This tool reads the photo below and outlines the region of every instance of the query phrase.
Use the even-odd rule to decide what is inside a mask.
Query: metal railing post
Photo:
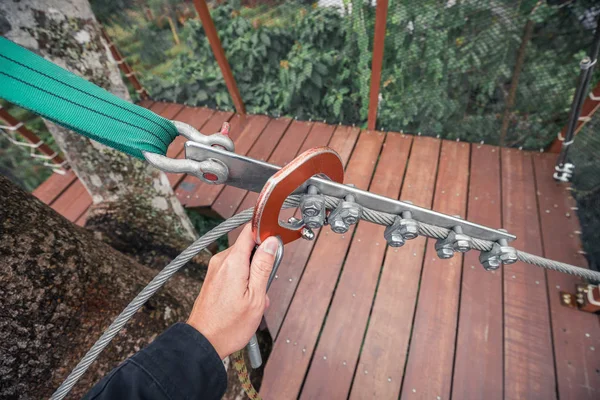
[[[379,98],[381,75],[384,51],[384,46],[386,30],[386,26],[388,7],[388,0],[378,0],[376,7],[376,16],[374,32],[373,50],[371,76],[369,103],[367,128],[373,130],[376,126],[377,115],[379,103]]]
[[[559,133],[559,140],[562,140],[562,146],[555,166],[554,179],[565,182],[570,180],[573,173],[574,165],[567,163],[567,155],[569,148],[573,141],[580,119],[580,114],[588,92],[588,88],[600,50],[600,16],[597,23],[592,46],[589,55],[580,62],[580,73],[577,88],[572,103],[569,118],[564,137]]]

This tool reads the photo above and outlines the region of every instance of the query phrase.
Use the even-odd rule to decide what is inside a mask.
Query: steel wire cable
[[[249,208],[229,218],[198,239],[174,259],[162,270],[149,283],[116,318],[80,361],[51,397],[51,400],[58,400],[63,399],[104,349],[131,318],[143,305],[156,292],[182,267],[197,254],[217,239],[251,220],[254,208]],[[600,272],[595,271],[548,259],[517,250],[518,259],[523,262],[545,268],[581,277],[593,281],[600,281]],[[388,226],[394,222],[396,215],[382,212],[363,207],[361,219],[378,224]],[[435,239],[445,239],[451,230],[445,228],[419,222],[419,235]],[[472,248],[481,251],[491,251],[494,242],[473,237]],[[302,195],[290,195],[284,203],[283,208],[298,207]],[[343,200],[329,196],[325,196],[326,207],[332,210]]]

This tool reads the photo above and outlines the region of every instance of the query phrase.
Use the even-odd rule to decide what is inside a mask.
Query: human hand
[[[278,239],[271,237],[266,239],[257,250],[250,266],[250,257],[255,245],[250,225],[246,225],[234,245],[228,249],[213,256],[210,261],[207,274],[200,293],[195,302],[187,323],[203,334],[213,346],[222,359],[245,346],[257,329],[268,303],[268,298],[266,294],[267,283],[273,267],[274,257],[278,247]]]

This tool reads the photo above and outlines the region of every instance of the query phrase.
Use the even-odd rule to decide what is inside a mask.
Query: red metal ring
[[[335,182],[343,183],[343,166],[339,155],[333,150],[327,147],[320,147],[307,150],[277,172],[267,181],[258,197],[252,220],[252,228],[255,241],[259,244],[269,236],[280,236],[284,244],[295,240],[301,237],[301,232],[287,229],[279,225],[279,214],[285,200],[289,195],[310,178],[317,174],[323,174]]]

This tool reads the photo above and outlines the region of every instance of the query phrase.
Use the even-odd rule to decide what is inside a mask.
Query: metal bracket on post
[[[569,182],[573,175],[574,169],[575,168],[574,164],[570,163],[564,163],[564,164],[555,166],[555,173],[553,174],[553,178],[558,181],[565,182]]]
[[[593,313],[600,313],[600,288],[598,285],[584,284],[577,284],[575,293],[563,291],[560,292],[560,300],[562,305],[571,308],[575,308],[582,311]]]

